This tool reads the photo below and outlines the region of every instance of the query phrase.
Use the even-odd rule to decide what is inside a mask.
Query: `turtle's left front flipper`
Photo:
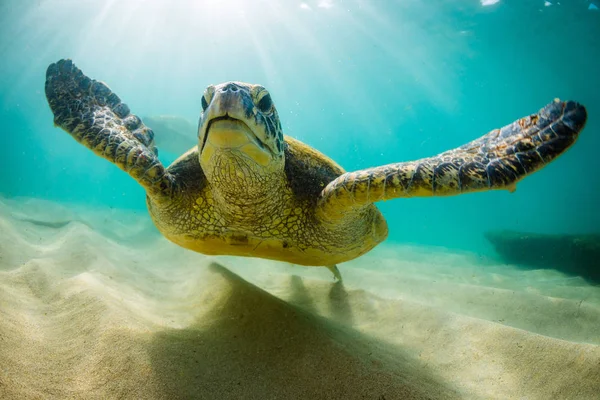
[[[542,109],[536,114],[525,117],[458,148],[445,152],[433,157],[410,162],[391,164],[344,174],[328,184],[321,193],[318,202],[321,215],[337,219],[349,211],[360,209],[364,206],[378,201],[404,197],[443,196],[495,189],[515,190],[516,183],[527,175],[539,170],[567,150],[576,140],[586,121],[587,115],[584,106],[572,101],[563,102],[555,101]]]
[[[47,99],[54,116],[54,123],[96,154],[115,164],[135,179],[156,200],[169,197],[174,187],[173,177],[168,173],[156,155],[152,131],[143,124],[140,118],[130,113],[129,107],[120,101],[119,97],[108,88],[104,83],[88,78],[69,60],[62,60],[50,65],[47,70],[45,89]]]

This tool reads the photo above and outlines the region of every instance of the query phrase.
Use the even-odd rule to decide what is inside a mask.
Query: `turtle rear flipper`
[[[396,163],[343,174],[328,184],[322,191],[318,200],[319,213],[325,218],[343,219],[349,210],[361,210],[363,206],[379,201],[404,197],[443,196],[497,189],[515,190],[517,182],[530,174],[539,170],[563,153],[575,142],[587,119],[585,107],[573,101],[561,102],[557,100],[543,108],[536,114],[522,118],[500,129],[496,129],[476,140],[433,157],[410,162]]]
[[[79,142],[90,149],[96,154],[114,163],[131,176],[144,187],[150,196],[157,197],[168,196],[173,188],[173,179],[158,159],[152,131],[143,124],[140,118],[130,113],[129,107],[120,101],[119,97],[108,88],[104,83],[88,78],[69,60],[60,60],[47,68],[45,90],[47,99],[54,116],[54,123],[70,134]]]

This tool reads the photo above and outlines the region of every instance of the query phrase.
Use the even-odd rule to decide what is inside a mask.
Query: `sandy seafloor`
[[[59,204],[41,200],[0,198],[0,399],[318,399],[600,399],[600,288],[554,271],[521,271],[475,255],[436,248],[384,245],[357,260],[340,265],[345,284],[335,283],[325,268],[309,268],[262,260],[227,257],[208,257],[179,248],[157,234],[146,213]]]

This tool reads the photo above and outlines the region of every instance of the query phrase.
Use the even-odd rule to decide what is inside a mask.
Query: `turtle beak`
[[[227,116],[228,115],[211,119],[208,123],[201,147],[201,159],[206,162],[209,162],[215,152],[222,152],[226,151],[235,155],[241,156],[262,166],[267,166],[271,161],[273,157],[271,150],[266,147],[258,138],[247,124],[240,120]]]

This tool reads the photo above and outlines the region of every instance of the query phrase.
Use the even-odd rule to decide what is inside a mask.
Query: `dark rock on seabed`
[[[580,276],[591,283],[600,284],[600,234],[571,235],[561,234],[543,234],[512,231],[492,231],[485,234],[486,239],[491,242],[496,251],[505,262],[512,263],[527,269],[555,269],[569,275]]]

